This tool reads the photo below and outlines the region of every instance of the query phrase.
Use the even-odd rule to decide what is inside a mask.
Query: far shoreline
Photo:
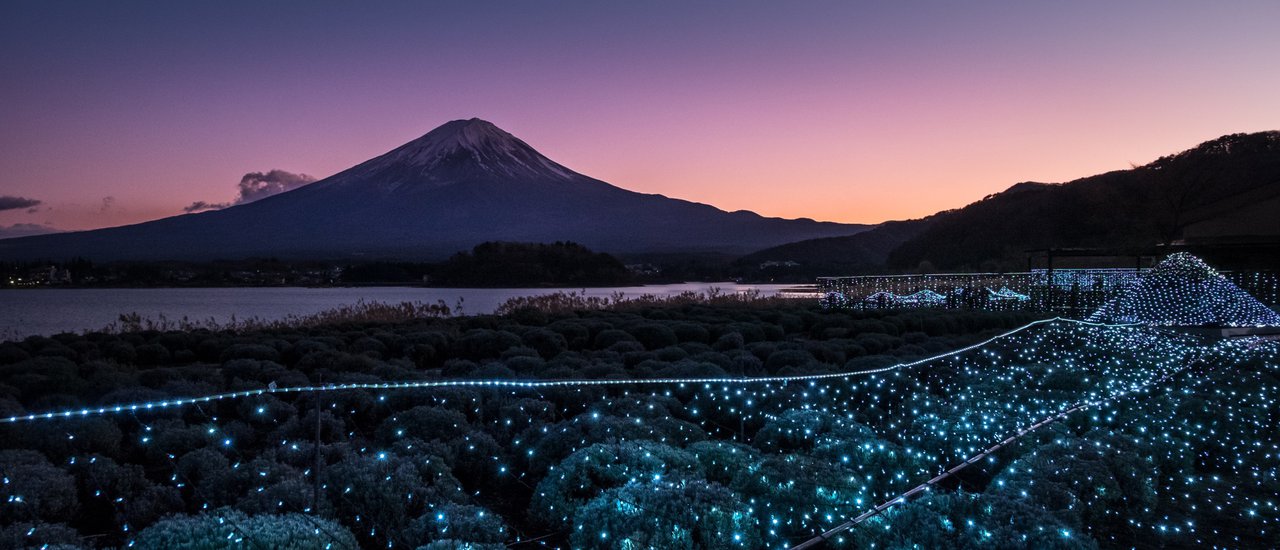
[[[347,284],[337,285],[302,285],[290,284],[266,285],[68,285],[3,286],[0,290],[19,290],[26,291],[49,290],[128,290],[167,289],[171,290],[190,289],[247,289],[266,288],[319,289],[393,288],[433,289],[438,290],[555,290],[658,287],[675,285],[738,286],[788,286],[800,291],[816,291],[817,283],[778,282],[757,281],[671,281],[631,284],[608,284],[590,285],[550,284],[519,286],[496,285],[454,286],[442,286],[404,283],[400,282]],[[783,291],[791,289],[779,289]]]

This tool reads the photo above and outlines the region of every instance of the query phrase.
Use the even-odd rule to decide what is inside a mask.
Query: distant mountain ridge
[[[774,273],[762,274],[782,277],[791,281],[800,281],[818,276],[867,274],[883,272],[891,251],[923,232],[932,221],[931,217],[922,219],[884,222],[867,231],[850,236],[821,238],[785,244],[759,251],[739,258],[735,263],[749,274],[770,262],[795,262],[800,265],[771,269]]]
[[[764,217],[748,211],[728,212],[704,204],[626,190],[573,171],[545,157],[529,145],[485,120],[453,120],[391,151],[323,180],[248,204],[115,228],[0,240],[0,260],[66,259],[78,256],[95,260],[205,260],[271,256],[283,258],[371,258],[438,259],[487,241],[553,242],[573,241],[600,251],[615,253],[668,252],[725,252],[739,254],[797,240],[856,234],[868,226]]]
[[[961,208],[944,211],[920,220],[887,223],[858,235],[792,243],[757,252],[747,257],[752,261],[792,261],[813,266],[833,266],[825,275],[911,271],[1025,269],[1028,250],[1073,247],[1108,249],[1147,248],[1164,244],[1233,241],[1280,241],[1280,131],[1226,135],[1145,165],[1060,183],[1022,182]]]
[[[981,268],[983,263],[1011,267],[1025,264],[1025,250],[1055,247],[1093,247],[1106,248],[1147,247],[1194,239],[1217,238],[1280,237],[1280,217],[1272,210],[1255,211],[1253,207],[1280,198],[1280,131],[1249,134],[1233,134],[1203,143],[1191,149],[1127,170],[1115,171],[1059,184],[1020,184],[958,210],[938,214],[927,230],[893,250],[887,262],[890,268],[910,269],[925,261],[940,269]]]

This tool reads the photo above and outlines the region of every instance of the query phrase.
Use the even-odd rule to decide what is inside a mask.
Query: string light
[[[1021,310],[1054,312],[1064,316],[1084,318],[1112,302],[1127,290],[1136,286],[1149,271],[1130,268],[1106,268],[1102,269],[1040,269],[1027,272],[1001,273],[956,273],[822,277],[817,280],[822,305],[827,308],[850,309],[940,308],[1002,311]],[[1226,289],[1229,284],[1239,291],[1271,304],[1280,303],[1280,274],[1272,272],[1216,272],[1212,288],[1196,289],[1184,284],[1165,292],[1161,289],[1152,290],[1147,301],[1172,300],[1183,293],[1210,292],[1228,299],[1236,293]],[[1197,271],[1210,268],[1186,252],[1169,255],[1157,268],[1167,273],[1169,269]],[[1151,311],[1167,311],[1152,303]],[[1250,317],[1243,314],[1235,318]]]
[[[200,404],[274,394],[351,391],[356,390],[403,390],[441,388],[488,388],[537,389],[595,386],[717,384],[771,384],[870,375],[922,364],[938,359],[964,353],[1037,326],[1058,321],[1095,326],[1132,326],[1132,323],[1105,323],[1058,318],[1035,321],[970,346],[917,360],[878,368],[810,375],[727,378],[659,378],[631,379],[579,379],[540,381],[527,381],[502,379],[484,380],[451,379],[441,380],[401,382],[357,383],[265,388],[185,398],[174,398],[143,402],[118,404],[90,408],[70,409],[4,417],[0,417],[0,424],[76,418],[122,413],[131,414],[154,412]]]
[[[828,308],[859,309],[920,308],[972,309],[998,311],[1022,310],[1055,312],[1069,316],[1082,316],[1082,312],[1091,312],[1135,282],[1142,272],[1135,269],[1059,269],[1012,273],[953,273],[835,277],[821,277],[817,280],[822,305]]]

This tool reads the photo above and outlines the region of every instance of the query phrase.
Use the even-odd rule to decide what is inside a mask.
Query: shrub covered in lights
[[[294,513],[289,514],[249,516],[236,510],[224,510],[191,516],[177,516],[163,520],[143,530],[136,539],[135,546],[148,549],[207,550],[241,547],[258,547],[279,550],[301,550],[355,548],[355,538],[342,526],[323,518],[316,518]]]
[[[298,328],[246,333],[201,332],[62,335],[0,345],[0,544],[173,547],[180,536],[222,547],[271,547],[281,536],[318,548],[498,548],[506,544],[567,548],[786,548],[887,501],[897,504],[827,541],[833,547],[1012,547],[1067,548],[1270,544],[1280,517],[1277,347],[1260,341],[1211,341],[1149,329],[1034,319],[1027,314],[962,311],[827,311],[812,305],[680,305],[676,307],[425,320],[409,324]],[[959,463],[968,467],[902,500],[898,496]],[[1015,439],[1009,436],[1063,410],[1071,414]],[[144,363],[131,349],[157,344]],[[181,398],[244,391],[197,401]]]
[[[1089,318],[1093,321],[1123,323],[1137,323],[1166,326],[1280,326],[1280,315],[1252,297],[1198,258],[1188,253],[1176,253],[1169,256],[1118,296],[1104,305]]]

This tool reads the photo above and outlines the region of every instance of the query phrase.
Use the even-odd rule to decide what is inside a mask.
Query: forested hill
[[[1111,172],[1062,184],[1022,183],[958,210],[939,214],[927,230],[890,252],[888,264],[893,268],[913,268],[925,260],[942,269],[976,267],[987,261],[1025,263],[1025,250],[1050,247],[1093,247],[1148,246],[1195,238],[1280,236],[1280,222],[1272,209],[1256,207],[1280,201],[1280,132],[1228,135],[1133,169]]]
[[[766,280],[809,281],[816,276],[877,273],[882,272],[891,252],[926,229],[934,217],[923,219],[885,222],[868,231],[850,236],[815,239],[786,244],[759,251],[738,259],[735,264],[742,274],[751,279]]]
[[[460,252],[438,267],[429,282],[439,285],[520,287],[525,286],[593,286],[626,284],[633,281],[630,274],[618,259],[605,253],[597,253],[573,242],[536,243],[488,242],[476,246],[469,252]]]

